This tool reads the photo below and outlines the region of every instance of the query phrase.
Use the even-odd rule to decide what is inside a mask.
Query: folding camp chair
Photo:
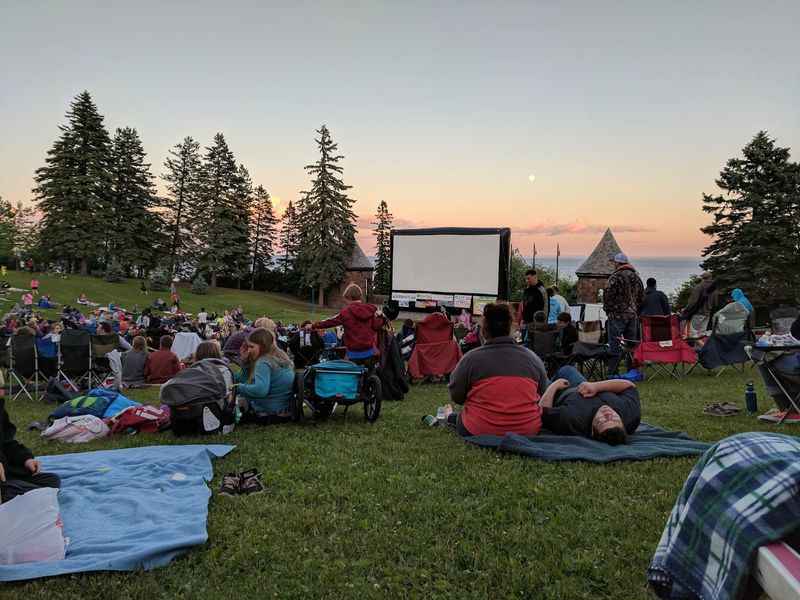
[[[793,355],[800,362],[800,346],[753,346],[749,345],[744,349],[754,364],[765,369],[780,391],[788,401],[796,413],[800,414],[800,375],[786,375],[777,371],[774,367],[774,362],[778,358],[787,354]],[[782,424],[786,414],[777,422]]]
[[[563,362],[557,352],[557,343],[560,331],[555,330],[551,331],[535,331],[530,333],[532,340],[529,340],[529,346],[534,353],[545,363],[548,375],[554,373]]]
[[[49,335],[48,337],[37,337],[36,341],[38,361],[38,367],[41,377],[46,381],[51,377],[55,377],[58,372],[58,346]]]
[[[592,343],[579,341],[574,344],[572,353],[565,363],[576,366],[587,380],[604,380],[606,377],[606,365],[608,357],[609,348],[607,344]]]
[[[113,334],[95,335],[91,336],[91,382],[100,385],[112,374],[111,364],[108,355],[119,347],[119,338],[118,334],[112,333]]]
[[[679,379],[685,375],[684,364],[694,364],[697,360],[697,356],[693,348],[681,337],[678,316],[673,314],[668,316],[646,316],[641,318],[641,341],[635,340],[622,340],[623,351],[629,352],[633,355],[634,364],[640,365],[643,370],[648,366],[652,368],[650,376],[646,379],[652,379],[660,374]]]
[[[692,372],[698,364],[710,372],[715,372],[718,377],[729,367],[743,371],[748,361],[748,355],[744,348],[753,342],[753,336],[748,324],[749,314],[745,308],[738,303],[731,303],[724,309],[716,314],[712,322],[712,332],[696,352],[697,362],[689,369],[688,373]]]
[[[14,335],[11,339],[9,352],[8,389],[9,396],[14,400],[24,393],[30,400],[34,400],[34,395],[38,392],[39,376],[38,358],[35,337],[30,335]],[[15,382],[18,387],[17,391],[12,395]],[[32,394],[29,387],[33,386]]]
[[[58,376],[68,383],[74,390],[89,389],[92,383],[91,373],[92,369],[91,335],[85,330],[79,329],[66,329],[61,333],[59,347],[59,369]]]

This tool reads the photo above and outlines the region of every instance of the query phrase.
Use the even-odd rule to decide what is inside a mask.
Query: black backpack
[[[55,377],[51,377],[48,381],[45,394],[42,399],[46,402],[50,402],[60,404],[73,399],[81,394],[72,391],[67,388]]]

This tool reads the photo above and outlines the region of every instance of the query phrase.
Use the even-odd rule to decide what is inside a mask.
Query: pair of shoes
[[[705,406],[702,412],[707,415],[724,417],[729,416],[734,416],[740,412],[740,408],[732,403],[725,402],[721,403],[715,403]]]
[[[261,474],[255,469],[250,469],[240,473],[228,473],[223,478],[220,489],[220,494],[229,496],[240,495],[248,495],[263,492],[265,488],[260,480]]]

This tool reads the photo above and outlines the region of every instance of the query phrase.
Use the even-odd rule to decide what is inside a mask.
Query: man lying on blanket
[[[629,381],[620,379],[596,382],[588,382],[578,370],[571,366],[561,367],[557,373],[557,379],[550,384],[540,400],[543,427],[556,434],[584,436],[615,445],[627,443],[627,435],[635,432],[639,425],[641,417],[641,409],[638,391],[634,383]]]

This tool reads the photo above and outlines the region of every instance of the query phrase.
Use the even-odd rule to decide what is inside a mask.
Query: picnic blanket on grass
[[[634,434],[629,437],[629,444],[611,446],[603,442],[578,436],[563,436],[546,432],[530,438],[515,434],[507,434],[503,436],[483,435],[464,438],[467,442],[483,447],[548,461],[560,461],[581,460],[598,463],[605,463],[623,460],[645,460],[660,457],[674,457],[700,455],[709,448],[709,444],[693,440],[684,433],[667,431],[663,429],[642,423]]]
[[[689,475],[668,519],[648,572],[648,581],[659,596],[666,599],[704,598],[722,600],[739,598],[753,566],[760,546],[783,539],[798,528],[800,515],[800,440],[794,437],[771,433],[750,432],[725,438],[708,450],[699,460]]]
[[[207,541],[206,525],[210,492],[206,482],[213,478],[211,459],[225,456],[235,447],[228,445],[178,445],[147,447],[80,453],[41,457],[43,470],[58,474],[63,482],[58,496],[64,535],[68,540],[65,560],[0,566],[0,581],[14,581],[79,572],[96,571],[152,569],[166,565],[176,557]]]

